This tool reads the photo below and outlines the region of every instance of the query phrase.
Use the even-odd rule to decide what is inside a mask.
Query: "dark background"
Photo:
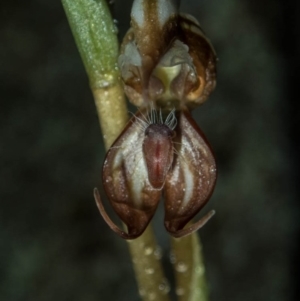
[[[0,30],[0,85],[1,89],[0,126],[0,202],[0,299],[6,301],[37,300],[42,301],[63,300],[90,301],[99,300],[134,301],[139,299],[126,243],[110,231],[99,215],[92,196],[92,189],[100,184],[100,176],[104,153],[104,149],[95,108],[85,72],[72,36],[60,1],[39,0],[19,1],[1,1]],[[299,27],[299,2],[292,1],[182,0],[182,11],[189,12],[198,18],[217,51],[219,59],[217,88],[207,103],[194,111],[194,116],[214,148],[219,166],[219,176],[215,192],[205,211],[214,207],[218,214],[200,231],[203,244],[212,301],[284,301],[300,300],[299,285],[299,224],[299,183],[298,178],[299,162],[298,127],[299,92],[298,65],[299,38],[296,33]],[[117,0],[113,8],[121,38],[129,26],[130,0]],[[159,211],[155,219],[155,227],[164,255],[164,263],[169,270],[169,238],[162,226],[163,211]]]

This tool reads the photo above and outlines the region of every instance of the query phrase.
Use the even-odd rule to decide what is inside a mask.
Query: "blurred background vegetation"
[[[85,72],[60,1],[37,0],[11,1],[3,0],[0,5],[0,56],[1,60],[0,77],[1,97],[0,120],[0,178],[0,299],[7,301],[35,300],[44,301],[61,300],[94,301],[98,300],[135,301],[139,299],[126,243],[110,231],[99,215],[93,199],[92,191],[95,186],[100,186],[101,167],[104,157],[104,149],[95,108]],[[298,62],[299,40],[296,34],[300,23],[295,17],[300,4],[295,1],[250,1],[182,0],[182,11],[191,13],[198,18],[216,49],[219,58],[217,88],[207,103],[194,111],[194,117],[207,136],[215,151],[219,168],[219,176],[215,192],[206,210],[214,208],[218,214],[200,231],[206,262],[212,301],[283,301],[300,300],[299,281],[300,229],[298,172],[299,168],[298,121],[299,104],[298,97]],[[129,27],[129,17],[132,0],[115,0],[112,9],[121,38]],[[154,220],[168,276],[172,280],[168,237],[163,228],[163,207]]]

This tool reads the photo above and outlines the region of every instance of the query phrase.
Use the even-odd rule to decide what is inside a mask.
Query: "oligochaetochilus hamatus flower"
[[[215,212],[210,212],[194,224],[186,226],[208,201],[213,191],[217,175],[215,160],[211,149],[204,135],[191,116],[190,110],[205,101],[215,85],[215,52],[195,19],[188,15],[179,14],[172,0],[134,0],[131,14],[132,27],[125,36],[121,49],[119,64],[125,92],[131,102],[140,108],[132,118],[107,153],[103,168],[103,181],[104,189],[114,210],[127,227],[127,233],[116,226],[107,214],[102,203],[98,190],[93,191],[101,215],[112,230],[125,239],[132,239],[141,235],[149,224],[156,210],[161,197],[165,199],[165,216],[164,223],[168,232],[175,237],[181,237],[190,234],[203,226]]]

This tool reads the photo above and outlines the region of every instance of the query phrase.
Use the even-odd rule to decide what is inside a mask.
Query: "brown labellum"
[[[164,183],[166,176],[173,161],[173,148],[172,140],[173,132],[168,126],[160,124],[152,124],[147,128],[145,132],[145,136],[143,144],[143,152],[148,172],[148,177],[151,184],[153,188],[157,189],[161,189]]]
[[[95,198],[101,214],[112,230],[125,239],[134,239],[143,233],[153,216],[161,196],[162,190],[164,190],[165,204],[165,227],[174,237],[181,237],[193,232],[204,225],[214,212],[211,212],[198,222],[190,227],[184,228],[187,223],[198,213],[208,200],[213,190],[216,178],[216,170],[215,161],[211,150],[203,134],[191,117],[188,111],[179,112],[171,111],[164,121],[162,111],[151,110],[146,116],[141,112],[134,116],[108,152],[103,167],[103,183],[105,191],[112,206],[119,217],[126,224],[128,231],[127,233],[119,229],[111,220],[106,213],[97,189],[95,189]]]
[[[153,188],[157,189],[161,189],[164,183],[166,175],[170,167],[173,160],[172,137],[172,132],[167,126],[154,124],[148,127],[145,132],[145,138],[143,144],[143,152],[148,172],[148,177],[151,184]]]

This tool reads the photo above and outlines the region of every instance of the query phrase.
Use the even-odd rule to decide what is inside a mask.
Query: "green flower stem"
[[[119,47],[114,24],[107,6],[106,1],[92,0],[62,0],[63,5],[74,37],[79,51],[89,78],[90,84],[94,97],[106,148],[110,146],[117,137],[124,127],[128,120],[126,104],[124,95],[120,81],[119,71],[116,64],[118,56]]]
[[[122,87],[117,79],[115,83],[107,87],[100,89],[92,89],[93,94],[102,131],[105,145],[106,149],[108,150],[125,126],[128,121],[128,117],[125,99]]]
[[[90,81],[90,85],[92,90],[104,138],[106,149],[108,149],[123,129],[128,120],[126,104],[124,95],[120,81],[119,72],[116,64],[118,55],[118,44],[115,27],[105,0],[62,0],[63,5],[72,31]],[[169,287],[164,276],[160,261],[159,250],[150,225],[143,235],[134,241],[128,241],[129,247],[141,297],[145,301],[157,300],[158,301],[169,301],[168,295]]]
[[[196,232],[188,236],[177,239],[172,237],[172,250],[171,259],[173,264],[175,268],[176,286],[176,293],[178,297],[178,301],[209,301],[208,294],[207,283],[206,283],[204,262],[201,250],[201,244]]]
[[[116,29],[111,17],[109,9],[105,1],[93,0],[62,0],[63,5],[73,34],[79,51],[89,77],[90,83],[92,88],[102,88],[111,84],[114,83],[119,76],[118,69],[116,64],[118,55],[119,48],[116,33]]]
[[[157,245],[152,228],[149,225],[143,234],[143,235],[134,240],[128,241],[130,251],[137,280],[139,288],[139,293],[143,301],[151,301],[155,300],[160,301],[169,301],[170,299],[168,294],[170,290],[169,284],[167,280],[164,276],[160,260],[162,255],[160,247]]]

